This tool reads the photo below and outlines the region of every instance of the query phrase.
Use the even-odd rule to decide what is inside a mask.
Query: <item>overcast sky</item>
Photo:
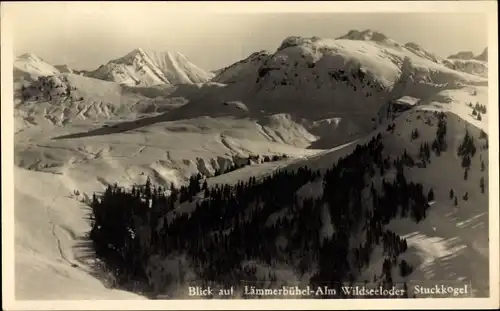
[[[9,3],[4,12],[9,17],[12,28],[15,56],[31,51],[51,64],[67,64],[74,69],[93,69],[112,59],[117,58],[138,47],[148,50],[181,52],[197,65],[208,70],[218,69],[246,57],[253,52],[261,50],[274,51],[285,37],[292,36],[315,36],[333,38],[343,35],[352,29],[362,30],[369,29],[379,31],[401,43],[414,42],[437,55],[445,57],[459,51],[471,51],[479,55],[487,45],[487,16],[480,13],[291,13],[224,13],[198,9],[202,5],[192,1],[189,5],[198,7],[197,10],[173,10],[172,4],[158,2],[137,4],[132,2],[109,3]],[[375,3],[365,2],[357,5],[369,6]],[[288,4],[281,4],[285,9]]]

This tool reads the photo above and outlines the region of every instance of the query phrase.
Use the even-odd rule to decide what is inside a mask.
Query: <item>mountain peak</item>
[[[116,63],[121,63],[123,62],[128,63],[133,62],[134,59],[143,58],[147,57],[147,55],[143,49],[141,48],[137,48],[133,50],[121,57],[111,61],[111,62]]]
[[[413,42],[409,42],[403,45],[403,47],[408,50],[414,54],[418,56],[429,60],[438,64],[442,63],[441,62],[441,58],[428,51],[423,48],[418,44]]]
[[[33,53],[29,52],[24,54],[23,54],[17,57],[17,59],[31,60],[34,61],[43,61],[40,57]]]
[[[141,48],[140,47],[133,50],[128,54],[131,55],[135,55],[133,56],[138,55],[144,56],[146,55],[145,51]]]
[[[262,51],[255,52],[250,55],[249,58],[252,58],[262,56],[266,56],[272,54],[272,53],[266,50],[260,50]]]
[[[447,57],[450,59],[454,59],[469,60],[474,58],[474,56],[473,52],[469,51],[461,51],[455,54],[453,54]]]
[[[48,76],[53,75],[59,73],[59,70],[52,65],[46,62],[34,53],[26,53],[17,57],[14,63],[14,80],[21,79],[29,80],[31,81],[36,79],[36,77],[43,76]]]
[[[74,72],[68,65],[64,64],[62,65],[54,65],[54,67],[60,71],[62,73],[72,73]]]
[[[281,44],[277,50],[279,51],[289,47],[301,45],[306,44],[311,44],[320,40],[321,40],[321,38],[314,36],[310,38],[303,37],[297,36],[289,36],[283,40]]]
[[[488,60],[488,48],[486,47],[483,52],[479,55],[474,58],[477,60],[479,60],[487,62]]]
[[[412,42],[408,42],[404,44],[404,47],[413,49],[420,50],[422,49],[421,46],[416,43]]]
[[[368,41],[383,42],[389,39],[387,36],[382,33],[369,29],[368,29],[361,31],[355,30],[351,30],[345,35],[338,38],[336,39],[340,39],[357,40]]]
[[[98,68],[93,75],[98,78],[132,85],[156,85],[165,83],[170,84],[195,83],[206,82],[212,78],[214,74],[204,71],[192,63],[182,54],[178,52],[170,52],[148,51],[140,47],[133,50],[122,57],[111,61],[107,64]]]

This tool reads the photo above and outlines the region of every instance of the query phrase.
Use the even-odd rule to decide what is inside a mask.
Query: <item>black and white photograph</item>
[[[232,303],[233,308],[253,308],[258,303],[288,309],[319,306],[348,306],[369,299],[385,299],[415,309],[414,298],[438,309],[443,297],[457,308],[483,306],[498,307],[498,75],[497,2],[488,1],[408,2],[311,2],[297,2],[10,2],[2,4],[2,191],[12,202],[2,201],[3,251],[10,265],[4,268],[3,287],[10,292],[9,302],[26,303],[23,308],[39,308],[46,301],[85,301],[88,308],[146,308],[151,301],[162,309],[180,308],[205,308],[203,303]],[[356,308],[387,308],[367,300]],[[98,302],[119,301],[106,307]]]

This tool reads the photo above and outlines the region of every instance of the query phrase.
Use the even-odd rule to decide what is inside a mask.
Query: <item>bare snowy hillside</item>
[[[177,112],[182,117],[195,116],[201,112],[210,115],[217,115],[228,113],[223,103],[227,101],[238,101],[245,105],[249,111],[246,115],[271,114],[284,112],[316,121],[324,119],[337,119],[339,123],[346,123],[345,127],[356,128],[358,133],[366,133],[372,130],[380,113],[392,100],[408,95],[424,100],[433,96],[443,90],[451,88],[456,89],[466,85],[486,85],[486,79],[449,68],[428,58],[431,53],[425,53],[414,44],[404,46],[379,33],[370,31],[361,33],[354,31],[336,40],[293,37],[285,39],[274,53],[263,52],[254,53],[247,58],[224,69],[211,81],[219,83],[201,87],[204,96],[191,98],[189,103]]]
[[[201,69],[189,61],[185,56],[180,53],[145,51],[139,48],[134,50],[123,57],[111,61],[95,70],[90,75],[95,78],[131,85],[149,86],[161,84],[172,84],[195,83],[206,82],[212,78],[214,74]]]
[[[481,134],[481,129],[474,126],[449,111],[445,114],[446,126],[446,152],[432,153],[430,162],[423,166],[414,164],[404,168],[407,181],[422,182],[425,193],[434,190],[426,220],[416,223],[408,219],[394,219],[386,227],[407,239],[409,249],[400,257],[415,266],[415,270],[410,274],[401,278],[397,270],[393,270],[394,282],[400,282],[412,280],[463,280],[472,282],[475,295],[482,296],[488,295],[488,198],[487,184],[488,160],[487,137]],[[288,169],[293,170],[303,165],[324,170],[328,168],[341,157],[348,157],[355,147],[366,142],[381,132],[384,148],[384,153],[392,159],[402,157],[405,153],[415,160],[422,156],[422,144],[427,142],[430,146],[435,137],[439,122],[438,112],[447,111],[440,108],[423,106],[405,113],[368,137],[338,151],[332,151],[292,165]],[[375,248],[372,263],[359,277],[361,281],[366,280],[370,281],[381,274],[383,260],[388,254],[381,249]],[[463,141],[467,131],[472,138],[477,149],[469,167],[464,167],[463,158],[456,153]],[[396,170],[389,169],[376,178],[370,179],[379,192],[382,180],[391,181],[396,178]],[[321,183],[313,183],[301,189],[302,196],[322,197]],[[484,189],[481,188],[481,179],[484,179]],[[369,195],[367,200],[373,200]]]
[[[67,65],[55,65],[54,67],[60,71],[58,72],[65,73],[74,73],[73,69],[71,68]]]
[[[87,218],[88,214],[85,205],[77,200],[73,192],[73,181],[64,175],[35,172],[20,168],[15,168],[15,251],[16,299],[21,300],[102,299],[143,299],[140,295],[108,288],[94,274],[99,263],[94,256],[91,245],[85,238],[88,228]]]
[[[127,87],[116,83],[68,73],[42,76],[35,81],[28,85],[18,86],[15,91],[15,117],[20,121],[16,125],[19,130],[34,125],[48,123],[60,126],[87,120],[91,122],[101,121],[111,123],[126,120],[133,120],[142,115],[166,112],[186,103],[185,99],[177,96],[168,96],[177,89],[169,84],[145,89]],[[107,123],[100,123],[101,127]]]
[[[240,81],[244,81],[247,79],[255,79],[255,74],[258,70],[263,64],[264,60],[268,58],[271,53],[267,51],[261,51],[253,53],[245,59],[235,63],[227,67],[217,70],[215,74],[216,74],[212,81],[226,84],[233,83]]]

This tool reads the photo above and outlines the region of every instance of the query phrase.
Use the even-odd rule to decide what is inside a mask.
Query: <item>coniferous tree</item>
[[[463,140],[459,147],[457,152],[458,156],[463,157],[468,156],[472,157],[474,156],[476,152],[476,148],[474,144],[474,140],[469,134],[468,130],[467,129]]]
[[[481,160],[481,171],[482,173],[485,169],[485,166],[484,161]]]
[[[204,188],[204,196],[205,198],[209,198],[210,196],[210,191],[208,187],[209,186],[205,187]]]
[[[428,193],[428,195],[427,199],[429,202],[434,200],[434,193],[432,188],[431,188]]]
[[[485,131],[481,129],[479,138],[482,139],[487,138],[487,134],[484,132]]]
[[[484,177],[481,177],[480,179],[480,183],[481,193],[483,193],[484,195],[485,189],[485,184]]]
[[[456,196],[455,195],[454,202],[454,206],[458,206],[458,201]]]
[[[462,167],[463,167],[467,169],[470,167],[471,161],[470,157],[467,155],[462,158]]]
[[[145,188],[145,195],[146,199],[152,198],[151,197],[151,181],[149,176],[148,176],[146,181]]]
[[[450,189],[449,195],[450,199],[453,199],[454,195],[454,193],[453,189]]]
[[[401,298],[409,298],[409,294],[407,282],[404,282],[403,287],[403,297]]]
[[[400,276],[404,278],[405,277],[412,273],[413,269],[412,268],[407,262],[406,260],[401,260],[399,267],[400,269]]]
[[[414,140],[418,138],[419,136],[419,132],[417,128],[416,128],[412,131],[411,135],[411,139]]]

